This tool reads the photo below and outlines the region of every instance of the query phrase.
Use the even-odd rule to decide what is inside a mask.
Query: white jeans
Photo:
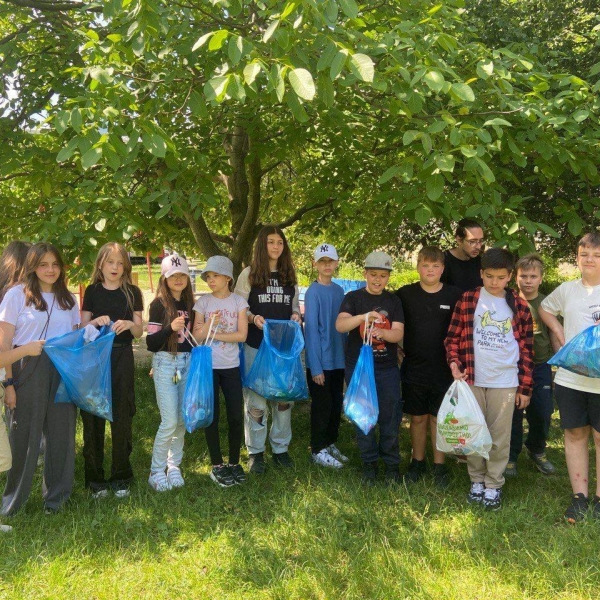
[[[272,421],[269,433],[269,439],[273,454],[279,454],[287,452],[292,437],[291,424],[291,416],[293,403],[283,404],[267,400],[252,390],[244,387],[243,392],[245,405],[244,410],[245,441],[249,454],[264,452],[266,447],[267,423],[269,408],[272,416]],[[250,371],[258,350],[244,343],[245,366],[246,374]],[[279,409],[285,407],[284,411]]]
[[[151,472],[164,472],[167,467],[179,467],[183,457],[183,453],[185,429],[182,412],[182,404],[190,362],[191,354],[186,352],[179,353],[175,356],[168,352],[161,351],[154,354],[152,365],[157,402],[161,417],[161,422],[157,432],[153,448],[151,468]],[[177,369],[181,372],[181,378],[178,384],[173,383],[173,377]]]

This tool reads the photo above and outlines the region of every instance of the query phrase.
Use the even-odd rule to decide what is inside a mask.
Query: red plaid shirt
[[[455,306],[445,343],[448,364],[456,363],[461,370],[467,373],[467,384],[474,385],[474,353],[473,334],[474,314],[479,299],[481,287],[464,293]],[[519,346],[518,375],[519,386],[516,393],[531,397],[533,384],[533,324],[531,314],[526,301],[519,297],[517,293],[511,289],[506,289],[506,299],[514,314],[512,321],[513,334]]]

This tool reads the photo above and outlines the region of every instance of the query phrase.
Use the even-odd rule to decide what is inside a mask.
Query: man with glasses
[[[445,267],[440,281],[446,284],[456,286],[463,292],[477,287],[482,286],[481,269],[481,261],[480,256],[483,252],[485,243],[483,229],[477,221],[466,218],[459,221],[455,235],[456,247],[445,251]]]

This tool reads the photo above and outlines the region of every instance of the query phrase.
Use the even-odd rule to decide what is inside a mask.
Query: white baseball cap
[[[161,273],[166,279],[177,273],[181,273],[189,276],[189,270],[187,262],[185,258],[176,253],[164,257],[161,264]]]
[[[205,267],[201,273],[201,278],[206,281],[208,272],[213,272],[217,274],[223,275],[233,279],[233,263],[228,257],[222,256],[213,256],[208,259]]]
[[[338,254],[334,246],[330,244],[325,243],[318,245],[314,252],[314,261],[317,262],[323,258],[329,258],[336,261],[339,260]]]
[[[365,260],[365,269],[381,269],[385,270],[392,271],[392,260],[390,256],[386,253],[381,251],[374,251],[367,256]]]

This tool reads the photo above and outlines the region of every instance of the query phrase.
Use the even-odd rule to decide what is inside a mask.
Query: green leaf
[[[167,215],[170,212],[171,208],[171,204],[167,204],[161,208],[155,215],[155,219],[160,219]]]
[[[378,181],[379,184],[383,184],[391,179],[396,176],[395,175],[399,173],[401,169],[400,166],[396,165],[387,169],[381,176]]]
[[[483,178],[486,183],[490,184],[495,181],[495,177],[493,173],[489,167],[482,159],[478,157],[474,157],[472,160],[476,161],[477,164]]]
[[[113,80],[112,76],[113,70],[112,68],[107,69],[97,66],[95,66],[89,69],[89,74],[92,80],[95,80],[103,84],[110,84]]]
[[[358,12],[359,12],[357,4],[354,0],[338,0],[343,12],[350,18],[354,19],[358,16]]]
[[[264,43],[268,42],[270,38],[271,38],[278,26],[280,22],[279,20],[274,20],[269,26],[265,32],[263,36],[262,40]]]
[[[503,126],[512,127],[512,124],[506,120],[501,118],[492,118],[494,119],[487,120],[483,125],[483,127],[490,126]]]
[[[217,76],[210,79],[204,86],[204,93],[207,100],[210,101],[215,100],[219,102],[223,99],[229,82],[229,78],[228,74],[223,76]]]
[[[517,232],[519,228],[519,224],[518,222],[514,222],[509,228],[507,231],[507,235],[512,235]]]
[[[453,172],[455,165],[455,157],[451,154],[445,154],[441,155],[436,155],[435,160],[436,165],[440,171]]]
[[[71,158],[78,146],[78,138],[76,137],[71,139],[65,147],[61,149],[61,151],[57,154],[56,158],[56,162],[60,163],[65,161]]]
[[[290,71],[288,75],[288,79],[293,89],[300,98],[310,101],[314,98],[316,91],[314,81],[310,72],[305,69],[299,68]]]
[[[203,118],[208,116],[208,110],[205,103],[204,98],[195,90],[191,92],[188,103],[191,113],[195,116]]]
[[[261,70],[261,65],[257,62],[253,62],[248,64],[244,67],[243,73],[244,79],[247,85],[252,85],[257,77]]]
[[[333,82],[341,72],[345,64],[349,52],[345,49],[343,49],[338,51],[332,61],[330,69],[330,78]]]
[[[290,108],[295,119],[302,123],[308,122],[309,118],[298,98],[294,92],[290,92],[286,97],[287,103]]]
[[[229,32],[226,30],[220,30],[215,32],[210,41],[208,47],[208,51],[216,51],[220,49],[224,45],[225,41],[229,35]]]
[[[54,121],[54,126],[57,132],[61,135],[67,129],[70,117],[70,113],[66,111],[59,111],[56,115]]]
[[[477,156],[477,150],[471,146],[461,146],[460,148],[461,152],[465,157],[470,158]]]
[[[83,154],[81,158],[81,164],[83,169],[86,170],[95,165],[100,159],[102,155],[102,148],[98,147],[93,147]]]
[[[192,52],[196,51],[199,48],[205,44],[207,40],[209,40],[214,34],[214,32],[208,32],[210,33],[205,34],[198,39],[194,44],[192,47]]]
[[[337,47],[333,42],[329,42],[324,50],[321,55],[317,63],[317,72],[321,72],[331,65],[331,63],[338,51]]]
[[[281,66],[277,64],[273,64],[270,73],[270,81],[274,91],[275,91],[278,101],[282,102],[285,92],[285,87],[284,80],[282,74],[283,70]]]
[[[479,61],[476,68],[477,73],[480,78],[484,80],[492,76],[494,69],[494,65],[493,61],[489,60],[490,61]]]
[[[372,82],[374,77],[374,64],[372,59],[368,55],[357,53],[350,56],[350,62],[349,66],[352,73],[359,79],[366,82]]]
[[[413,141],[422,135],[423,134],[419,131],[413,130],[409,130],[404,133],[403,138],[403,145],[406,146],[410,145]]]
[[[102,218],[94,224],[94,226],[97,231],[101,232],[105,229],[107,221],[106,218]]]
[[[292,1],[287,4],[281,14],[280,19],[284,19],[290,15],[295,9],[298,5],[298,3],[294,1]]]
[[[542,231],[551,236],[556,238],[560,237],[560,234],[554,229],[548,225],[547,225],[543,223],[537,223],[537,225]]]
[[[71,127],[78,133],[82,132],[81,131],[82,123],[82,116],[79,108],[76,108],[71,111],[70,118]]]
[[[443,192],[444,186],[444,180],[443,176],[439,174],[429,176],[426,180],[426,192],[429,199],[433,201],[437,200],[441,196]]]
[[[581,123],[582,122],[588,118],[590,113],[586,110],[582,109],[573,113],[572,117],[577,123]]]
[[[584,223],[582,219],[576,215],[571,217],[568,223],[568,229],[572,236],[579,236],[584,227]]]
[[[423,79],[430,89],[435,92],[439,92],[443,89],[445,82],[443,75],[438,71],[430,71],[425,75]]]
[[[335,94],[333,84],[329,78],[324,74],[320,74],[318,80],[318,91],[319,95],[326,107],[331,108],[335,103]]]
[[[142,143],[151,154],[155,156],[160,158],[164,158],[166,154],[167,145],[164,139],[159,135],[155,133],[151,134],[145,133],[142,136]]]
[[[457,98],[466,102],[472,102],[475,100],[475,96],[473,90],[468,84],[464,83],[452,83],[451,86],[451,93]]]
[[[239,36],[233,36],[229,38],[228,49],[228,55],[233,65],[237,65],[240,60],[242,56],[243,48],[243,39]]]
[[[431,219],[433,215],[432,211],[429,207],[424,205],[419,208],[415,210],[415,219],[420,226],[424,227],[428,224]]]

